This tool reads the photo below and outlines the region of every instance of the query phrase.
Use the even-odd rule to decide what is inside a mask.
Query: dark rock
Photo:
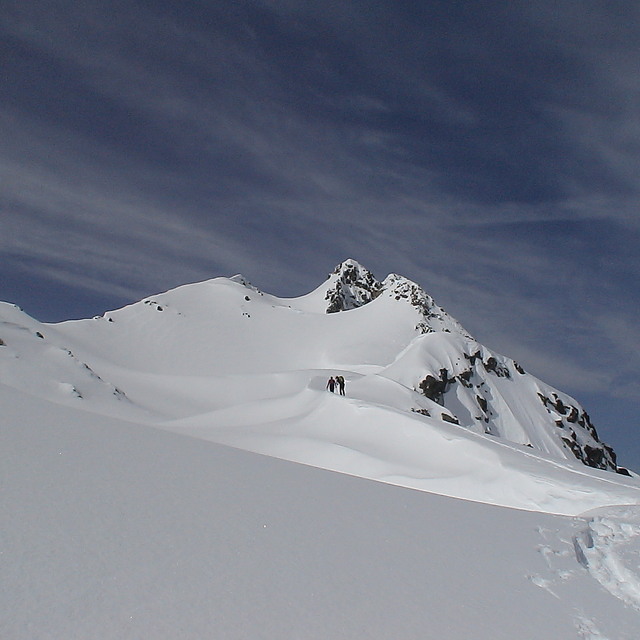
[[[547,407],[550,402],[550,399],[539,392],[537,394],[542,403]]]
[[[613,467],[617,467],[617,455],[611,447],[603,443],[603,447],[606,452],[607,452],[608,456],[609,459],[612,464]]]
[[[598,447],[592,447],[588,444],[584,446],[585,461],[589,466],[602,469],[606,468],[604,450]]]
[[[554,396],[554,403],[553,403],[556,410],[559,414],[565,415],[568,409],[564,404],[560,398],[556,396]]]
[[[360,267],[355,263],[348,261],[337,266],[333,274],[339,275],[334,288],[326,292],[325,299],[329,302],[326,313],[334,313],[354,309],[369,303],[381,294],[382,286],[369,271]]]
[[[440,370],[440,377],[439,379],[430,374],[426,376],[424,380],[419,383],[419,388],[425,396],[442,405],[443,403],[443,396],[451,383],[455,382],[455,378],[448,378],[448,371],[445,367]]]
[[[425,396],[436,402],[441,403],[442,398],[445,388],[445,384],[440,380],[429,374],[419,383],[419,388]]]
[[[486,370],[493,373],[499,377],[511,378],[510,373],[508,369],[505,365],[499,364],[495,357],[491,356],[483,364]]]
[[[473,374],[473,373],[471,369],[463,371],[459,374],[458,374],[457,378],[465,387],[470,388],[472,387],[472,384],[470,383],[470,379]]]
[[[415,330],[419,332],[420,334],[433,333],[434,329],[427,323],[423,321],[424,322],[420,322],[416,325]]]
[[[569,448],[573,453],[577,459],[584,462],[584,458],[583,453],[576,441],[572,439],[563,437],[562,440]]]
[[[573,423],[578,423],[579,413],[576,407],[571,406],[570,409],[569,414],[566,418],[568,422]]]
[[[464,357],[469,360],[471,365],[475,364],[476,360],[481,359],[481,353],[482,352],[478,351],[472,355],[467,355],[469,354],[464,353]]]

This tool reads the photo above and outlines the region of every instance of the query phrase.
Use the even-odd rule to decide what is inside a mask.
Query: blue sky
[[[0,16],[0,197],[2,272],[0,296],[43,321],[92,316],[181,284],[241,272],[265,292],[294,297],[315,288],[340,260],[354,257],[381,278],[393,271],[417,281],[482,343],[519,361],[530,372],[576,397],[589,410],[602,438],[617,449],[621,463],[640,470],[640,330],[638,326],[640,263],[640,4],[626,1],[394,2],[233,2],[4,0]]]

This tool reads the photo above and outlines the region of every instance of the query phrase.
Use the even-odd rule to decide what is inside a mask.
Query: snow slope
[[[555,639],[630,640],[637,638],[640,605],[637,516],[614,508],[579,519],[503,508],[414,491],[262,456],[37,399],[6,387],[0,387],[3,410],[2,435],[2,597],[0,601],[0,637],[14,640],[139,639],[344,639],[551,640]]]
[[[304,297],[283,300],[259,291],[240,276],[187,285],[90,320],[43,325],[11,304],[0,303],[0,433],[2,437],[3,589],[0,638],[361,638],[636,638],[640,620],[640,480],[617,466],[615,454],[600,440],[586,412],[575,400],[526,373],[520,365],[478,343],[416,284],[394,274],[381,281],[351,259],[338,266],[325,283]],[[340,374],[347,380],[346,397],[326,391],[326,380]]]
[[[0,350],[0,381],[38,397],[257,452],[395,484],[498,505],[572,515],[607,504],[638,504],[638,481],[613,472],[615,455],[599,441],[586,413],[575,400],[525,373],[519,365],[477,343],[465,330],[416,285],[394,274],[381,283],[355,261],[346,261],[317,290],[299,299],[280,299],[258,291],[239,276],[185,286],[93,319],[44,326],[9,304],[0,307],[0,332],[5,345]],[[325,392],[327,377],[341,373],[347,381],[347,397]],[[602,470],[584,468],[587,451]]]

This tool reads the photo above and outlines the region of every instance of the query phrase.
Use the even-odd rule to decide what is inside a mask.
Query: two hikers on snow
[[[330,377],[327,384],[327,388],[332,394],[335,390],[335,387],[338,386],[340,395],[345,396],[345,380],[343,376],[339,375],[335,377]]]

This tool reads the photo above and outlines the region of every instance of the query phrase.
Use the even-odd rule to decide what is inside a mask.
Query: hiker
[[[327,384],[327,390],[328,388],[331,393],[334,393],[335,387],[336,382],[333,377],[330,377]]]
[[[344,376],[340,375],[336,377],[336,381],[338,385],[340,395],[344,396],[345,394],[345,381]]]

